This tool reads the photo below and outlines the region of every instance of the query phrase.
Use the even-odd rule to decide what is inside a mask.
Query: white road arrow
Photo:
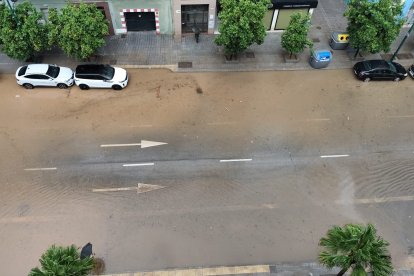
[[[112,188],[94,189],[91,191],[96,192],[110,192],[125,191],[136,190],[138,194],[143,193],[149,192],[151,191],[160,189],[165,188],[165,186],[155,185],[150,184],[138,183],[136,187],[132,187]]]
[[[125,147],[136,146],[140,146],[141,148],[145,148],[157,146],[163,145],[168,143],[161,142],[149,141],[145,140],[141,140],[141,143],[120,144],[104,144],[99,146],[102,147]]]

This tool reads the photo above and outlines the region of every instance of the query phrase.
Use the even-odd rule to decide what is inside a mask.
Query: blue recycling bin
[[[311,52],[310,61],[309,61],[311,66],[316,69],[324,68],[328,66],[332,58],[332,53],[328,50],[315,50]]]

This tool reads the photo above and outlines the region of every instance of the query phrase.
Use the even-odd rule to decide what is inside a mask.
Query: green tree
[[[2,42],[2,52],[12,58],[22,60],[27,60],[35,55],[39,52],[47,48],[47,25],[42,21],[43,17],[42,13],[35,8],[30,2],[23,2],[15,7],[14,12],[3,4],[0,9],[0,39]]]
[[[313,45],[312,41],[307,38],[308,33],[310,25],[310,16],[306,14],[299,13],[295,13],[291,15],[289,24],[287,28],[283,33],[281,37],[281,43],[282,47],[290,53],[290,58],[292,55],[296,55],[304,51],[305,47],[312,47]]]
[[[29,276],[87,276],[92,269],[94,265],[94,261],[92,257],[87,257],[80,260],[80,254],[77,248],[73,245],[66,247],[52,245],[41,257],[40,260],[41,268],[36,267],[30,271]]]
[[[386,52],[390,51],[390,46],[395,40],[399,33],[404,21],[401,17],[402,9],[402,2],[398,0],[379,0],[375,1],[367,0],[350,0],[344,15],[348,18],[348,25],[347,30],[350,36],[350,45],[357,50],[355,56],[355,58],[360,50],[372,53],[378,53],[382,51]]]
[[[224,46],[225,53],[227,58],[231,59],[246,49],[254,43],[262,44],[266,35],[265,28],[262,21],[267,10],[267,5],[270,3],[269,0],[220,0],[220,2],[222,9],[218,16],[220,20],[219,30],[220,34],[216,37],[215,42],[217,45]]]
[[[109,32],[108,23],[101,11],[97,8],[95,4],[86,4],[81,2],[79,5],[69,3],[59,11],[52,9],[49,10],[49,45],[57,45],[69,56],[81,59],[86,59],[96,52],[96,50],[105,44],[104,38]]]
[[[367,275],[367,270],[371,272],[376,276],[387,276],[392,274],[393,269],[390,256],[387,248],[389,243],[377,235],[375,227],[371,224],[366,225],[349,224],[342,227],[335,226],[328,231],[326,237],[321,238],[319,245],[325,248],[319,255],[319,261],[328,268],[340,267],[341,271],[337,275],[342,275],[352,267],[351,276],[363,276]]]

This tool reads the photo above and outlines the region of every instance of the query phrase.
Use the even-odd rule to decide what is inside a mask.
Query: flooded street
[[[0,269],[0,275],[26,275],[37,263],[42,253],[52,244],[81,246],[91,241],[96,256],[104,259],[108,273],[187,267],[295,262],[315,262],[319,251],[318,241],[332,225],[373,222],[382,237],[391,243],[390,249],[395,268],[414,267],[414,81],[365,83],[355,80],[350,70],[332,70],[225,73],[174,73],[164,70],[129,70],[131,82],[123,91],[97,90],[80,91],[76,86],[67,90],[39,88],[27,91],[17,85],[13,75],[1,75],[2,98],[0,112],[0,149],[2,154],[0,172],[0,258],[4,264]],[[165,143],[145,148],[147,141]]]

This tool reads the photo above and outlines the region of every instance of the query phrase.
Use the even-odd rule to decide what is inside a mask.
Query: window
[[[44,75],[34,74],[32,75],[28,75],[24,77],[31,79],[35,79],[44,80],[49,79],[49,77]]]

